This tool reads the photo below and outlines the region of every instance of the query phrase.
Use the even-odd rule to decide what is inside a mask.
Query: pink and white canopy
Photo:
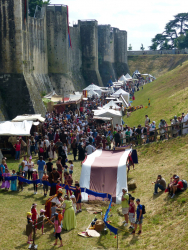
[[[97,150],[88,156],[86,160],[82,164],[82,168],[80,180],[80,187],[87,188],[96,192],[112,194],[113,201],[119,204],[121,203],[122,189],[123,187],[127,188],[127,170],[126,165],[128,156],[132,149],[128,149],[124,151],[111,151]],[[88,201],[88,196],[86,193],[82,193],[82,201]]]

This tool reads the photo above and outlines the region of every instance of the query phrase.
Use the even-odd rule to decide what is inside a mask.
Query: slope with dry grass
[[[146,85],[139,91],[135,93],[135,101],[133,101],[133,105],[136,106],[141,104],[144,105],[144,108],[132,113],[128,119],[124,117],[124,121],[130,126],[138,126],[138,124],[144,125],[145,115],[147,113],[151,121],[156,121],[158,126],[160,119],[166,119],[168,125],[170,122],[170,118],[173,118],[174,115],[180,116],[182,112],[187,113],[188,111],[188,62],[184,62],[181,66],[177,66],[175,69],[170,71],[157,79],[153,82]],[[148,104],[148,97],[151,101],[151,107],[145,108]]]
[[[157,77],[161,76],[171,70],[172,70],[183,63],[183,62],[188,60],[188,55],[180,55],[176,54],[178,55],[147,55],[133,56],[129,56],[128,59],[128,64],[131,75],[136,69],[141,73],[148,73]]]

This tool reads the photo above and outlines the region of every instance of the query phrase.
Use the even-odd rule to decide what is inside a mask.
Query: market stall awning
[[[22,122],[14,122],[6,121],[1,123],[0,126],[0,136],[30,136],[30,132],[33,122],[34,121],[29,121],[25,120]]]
[[[46,119],[42,117],[41,114],[30,114],[32,115],[28,114],[23,114],[25,115],[20,115],[16,117],[11,121],[14,122],[21,122],[26,120],[27,121],[37,121],[37,120],[41,122],[44,122],[45,120]]]

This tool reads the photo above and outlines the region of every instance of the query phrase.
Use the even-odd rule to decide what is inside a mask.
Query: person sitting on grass
[[[142,205],[140,203],[140,199],[136,199],[137,207],[137,218],[135,224],[135,228],[132,232],[132,234],[135,234],[137,227],[138,223],[139,225],[139,230],[138,235],[140,235],[142,231],[143,214],[142,213]]]
[[[155,196],[158,192],[158,188],[162,190],[163,192],[166,188],[166,182],[164,178],[163,179],[161,175],[159,175],[158,174],[157,179],[156,181],[151,184],[154,184],[155,182],[154,190],[154,194]]]
[[[170,189],[171,192],[173,192],[173,196],[172,194],[171,198],[174,198],[176,192],[177,193],[184,191],[184,188],[183,183],[179,178],[179,176],[176,176],[175,179],[177,182],[177,184],[172,185]]]

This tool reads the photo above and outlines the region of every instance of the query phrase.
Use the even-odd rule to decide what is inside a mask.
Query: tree
[[[132,45],[130,43],[128,49],[130,52],[132,49]]]
[[[35,11],[37,5],[41,7],[42,7],[42,4],[50,4],[50,0],[29,0],[29,15],[32,17],[34,17]]]
[[[159,46],[159,49],[165,49],[180,48],[177,46],[180,46],[182,48],[186,48],[188,45],[186,45],[183,41],[186,36],[186,34],[188,30],[188,13],[180,13],[174,16],[174,20],[170,20],[166,25],[164,30],[162,34],[157,34],[152,40],[152,45],[148,47],[152,50],[157,46],[156,50]]]
[[[142,43],[140,48],[143,52],[145,49],[143,46],[143,45]]]

